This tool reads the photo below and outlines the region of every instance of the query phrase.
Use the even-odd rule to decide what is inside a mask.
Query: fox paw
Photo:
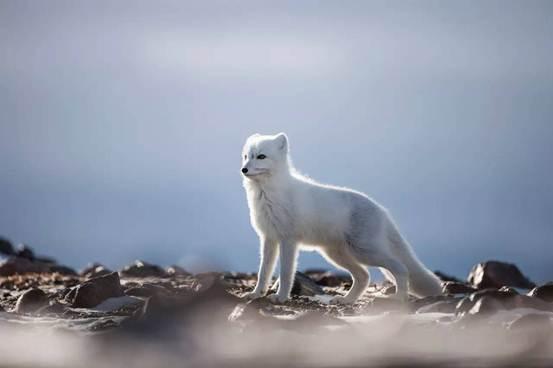
[[[266,295],[266,292],[257,291],[253,290],[255,291],[249,292],[247,293],[242,296],[242,298],[251,300],[260,298]]]
[[[268,296],[267,295],[267,300],[274,304],[283,304],[290,298],[287,296],[281,296],[278,294],[272,294]]]

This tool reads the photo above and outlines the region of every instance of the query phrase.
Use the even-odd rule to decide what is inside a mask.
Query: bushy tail
[[[420,297],[438,295],[442,295],[442,288],[440,279],[431,271],[425,267],[417,257],[409,244],[401,235],[395,224],[392,223],[389,232],[389,237],[392,247],[392,251],[401,261],[407,268],[409,272],[409,291],[413,294]],[[389,279],[391,275],[387,270],[383,270],[384,275]]]

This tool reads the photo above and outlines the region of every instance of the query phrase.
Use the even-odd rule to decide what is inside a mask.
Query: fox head
[[[285,133],[280,133],[275,135],[266,135],[254,134],[247,139],[242,152],[242,165],[241,172],[247,179],[254,180],[260,180],[271,176],[283,171],[288,171],[288,151],[289,153],[288,139]]]

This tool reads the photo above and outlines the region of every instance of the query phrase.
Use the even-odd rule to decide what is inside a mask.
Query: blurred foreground
[[[28,248],[15,250],[0,241],[0,253],[5,255],[0,265],[0,367],[25,366],[62,367],[109,367],[114,366],[147,367],[158,366],[225,367],[394,366],[553,366],[553,283],[536,287],[513,265],[496,262],[487,262],[475,266],[467,282],[452,279],[441,273],[445,292],[444,296],[413,299],[403,306],[386,297],[394,291],[390,284],[371,285],[364,297],[353,306],[328,305],[331,295],[344,294],[350,286],[350,277],[321,270],[309,270],[297,274],[292,300],[284,305],[273,305],[263,298],[251,301],[239,298],[254,287],[256,275],[239,273],[205,273],[192,275],[177,266],[165,268],[138,261],[115,273],[96,263],[78,273],[49,259],[38,257]]]

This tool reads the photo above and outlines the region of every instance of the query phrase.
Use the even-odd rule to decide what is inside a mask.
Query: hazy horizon
[[[258,240],[250,225],[239,169],[242,145],[249,134],[287,132],[296,168],[322,182],[351,187],[366,193],[388,208],[421,259],[432,269],[465,277],[473,264],[490,258],[512,262],[537,283],[552,279],[553,147],[553,2],[544,1],[441,1],[301,2],[259,3],[255,2],[107,1],[1,1],[0,6],[0,134],[3,138],[0,147],[0,235],[78,268],[95,260],[117,268],[136,259],[162,264],[203,265],[245,271],[257,270]],[[299,268],[330,266],[317,255],[301,254]]]

